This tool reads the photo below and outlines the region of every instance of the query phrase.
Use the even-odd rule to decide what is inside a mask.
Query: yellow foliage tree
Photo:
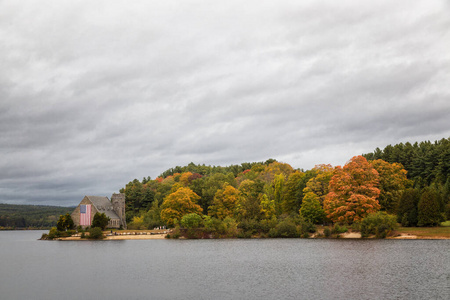
[[[182,187],[177,190],[166,197],[161,207],[161,218],[168,226],[172,226],[178,221],[185,215],[191,213],[196,213],[202,215],[203,210],[196,202],[201,198],[190,189],[185,187]]]
[[[209,208],[209,215],[215,217],[222,220],[228,217],[232,217],[234,216],[239,195],[239,191],[232,186],[225,182],[222,189],[218,189],[214,197],[212,205]]]
[[[391,214],[396,213],[397,207],[403,192],[409,185],[409,181],[406,176],[407,172],[400,163],[389,163],[380,159],[378,160],[371,161],[372,166],[376,169],[379,174],[380,178],[380,192],[379,201],[382,210],[386,211]]]

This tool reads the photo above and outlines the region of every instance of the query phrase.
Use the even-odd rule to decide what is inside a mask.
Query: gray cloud
[[[74,205],[86,194],[108,195],[119,190],[130,180],[147,176],[155,177],[166,169],[191,162],[226,165],[273,158],[290,163],[293,167],[308,169],[319,163],[342,164],[355,155],[398,142],[432,140],[449,137],[450,96],[450,18],[448,1],[380,1],[369,3],[354,1],[284,1],[277,3],[266,1],[211,3],[204,1],[132,1],[95,1],[22,1],[18,3],[9,0],[0,2],[0,156],[0,202]]]

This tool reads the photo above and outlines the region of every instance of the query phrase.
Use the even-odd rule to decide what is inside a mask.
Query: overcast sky
[[[0,203],[63,205],[77,205],[85,195],[110,196],[135,178],[156,177],[168,168],[189,163],[227,165],[273,158],[298,168],[309,169],[320,163],[343,165],[352,157],[391,144],[448,138],[450,134],[450,1],[260,1],[90,1],[2,0],[0,6]]]

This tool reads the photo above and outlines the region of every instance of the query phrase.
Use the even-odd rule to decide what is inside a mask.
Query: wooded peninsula
[[[153,180],[149,177],[129,182],[121,191],[126,195],[126,217],[130,229],[150,229],[162,226],[175,228],[172,237],[184,236],[189,238],[266,237],[306,237],[315,232],[318,224],[331,225],[329,232],[325,229],[324,235],[342,232],[348,229],[361,232],[362,236],[374,235],[384,237],[395,230],[398,222],[404,227],[448,225],[450,218],[450,139],[442,139],[438,141],[389,145],[382,150],[378,148],[373,152],[351,158],[344,166],[318,165],[311,170],[293,169],[289,164],[270,159],[264,162],[245,163],[225,167],[190,164],[186,166],[171,168]]]
[[[156,178],[134,179],[119,191],[125,194],[128,230],[148,230],[158,228],[172,228],[168,238],[235,238],[284,237],[337,236],[349,230],[360,233],[362,237],[374,236],[380,238],[392,235],[400,226],[411,227],[450,226],[450,139],[442,139],[434,142],[406,143],[386,146],[383,150],[377,148],[373,152],[353,157],[343,166],[317,165],[310,170],[295,169],[288,164],[271,159],[263,162],[244,163],[225,167],[190,164],[169,169]],[[321,230],[316,232],[319,225]]]

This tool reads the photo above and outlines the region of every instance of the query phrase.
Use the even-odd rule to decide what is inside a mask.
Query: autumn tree
[[[233,186],[235,185],[235,181],[234,177],[232,173],[226,175],[221,173],[217,173],[210,176],[206,176],[200,179],[194,180],[189,186],[196,194],[200,196],[200,199],[198,204],[202,207],[204,214],[208,214],[208,209],[212,204],[215,196],[218,190],[222,188],[225,182]]]
[[[263,183],[250,180],[244,180],[239,187],[239,197],[237,207],[238,216],[242,219],[259,219],[261,211],[260,204],[260,194],[262,194]]]
[[[329,192],[325,198],[324,204],[324,208],[328,218],[335,222],[347,223],[351,224],[355,221],[360,221],[370,213],[374,213],[381,208],[377,199],[380,193],[379,187],[379,177],[378,173],[364,157],[360,156],[354,156],[343,168],[337,167],[329,185]]]
[[[274,161],[266,166],[262,172],[260,174],[258,178],[267,183],[268,183],[272,182],[275,178],[276,175],[280,175],[282,174],[284,178],[288,178],[290,174],[294,172],[294,170],[289,164],[277,162],[278,161]]]
[[[217,190],[216,194],[215,194],[212,205],[209,208],[209,215],[217,218],[222,220],[228,217],[234,217],[234,216],[239,195],[239,191],[232,186],[227,183],[224,183],[222,189]]]
[[[383,210],[391,214],[396,212],[398,205],[400,199],[403,192],[408,185],[407,172],[400,163],[389,163],[380,159],[371,162],[372,166],[376,169],[379,175],[380,181],[380,195],[378,199],[382,210]]]
[[[329,188],[329,183],[333,175],[334,169],[331,165],[320,164],[322,165],[316,165],[313,169],[317,175],[308,180],[306,184],[307,187],[302,191],[306,196],[306,193],[311,192],[317,195],[319,200],[322,206],[326,195],[328,194]]]
[[[179,180],[182,185],[186,187],[190,182],[190,178],[192,178],[193,173],[189,172],[184,172],[186,173],[182,173]]]
[[[264,218],[268,220],[274,218],[272,217],[276,216],[276,209],[275,200],[272,199],[272,200],[265,194],[260,194],[259,199],[260,197],[260,202],[261,212]]]
[[[172,226],[178,221],[185,215],[191,213],[196,213],[201,215],[203,211],[201,207],[196,202],[201,198],[190,189],[185,187],[181,187],[176,191],[170,194],[165,198],[163,203],[161,207],[161,218],[168,226]]]

